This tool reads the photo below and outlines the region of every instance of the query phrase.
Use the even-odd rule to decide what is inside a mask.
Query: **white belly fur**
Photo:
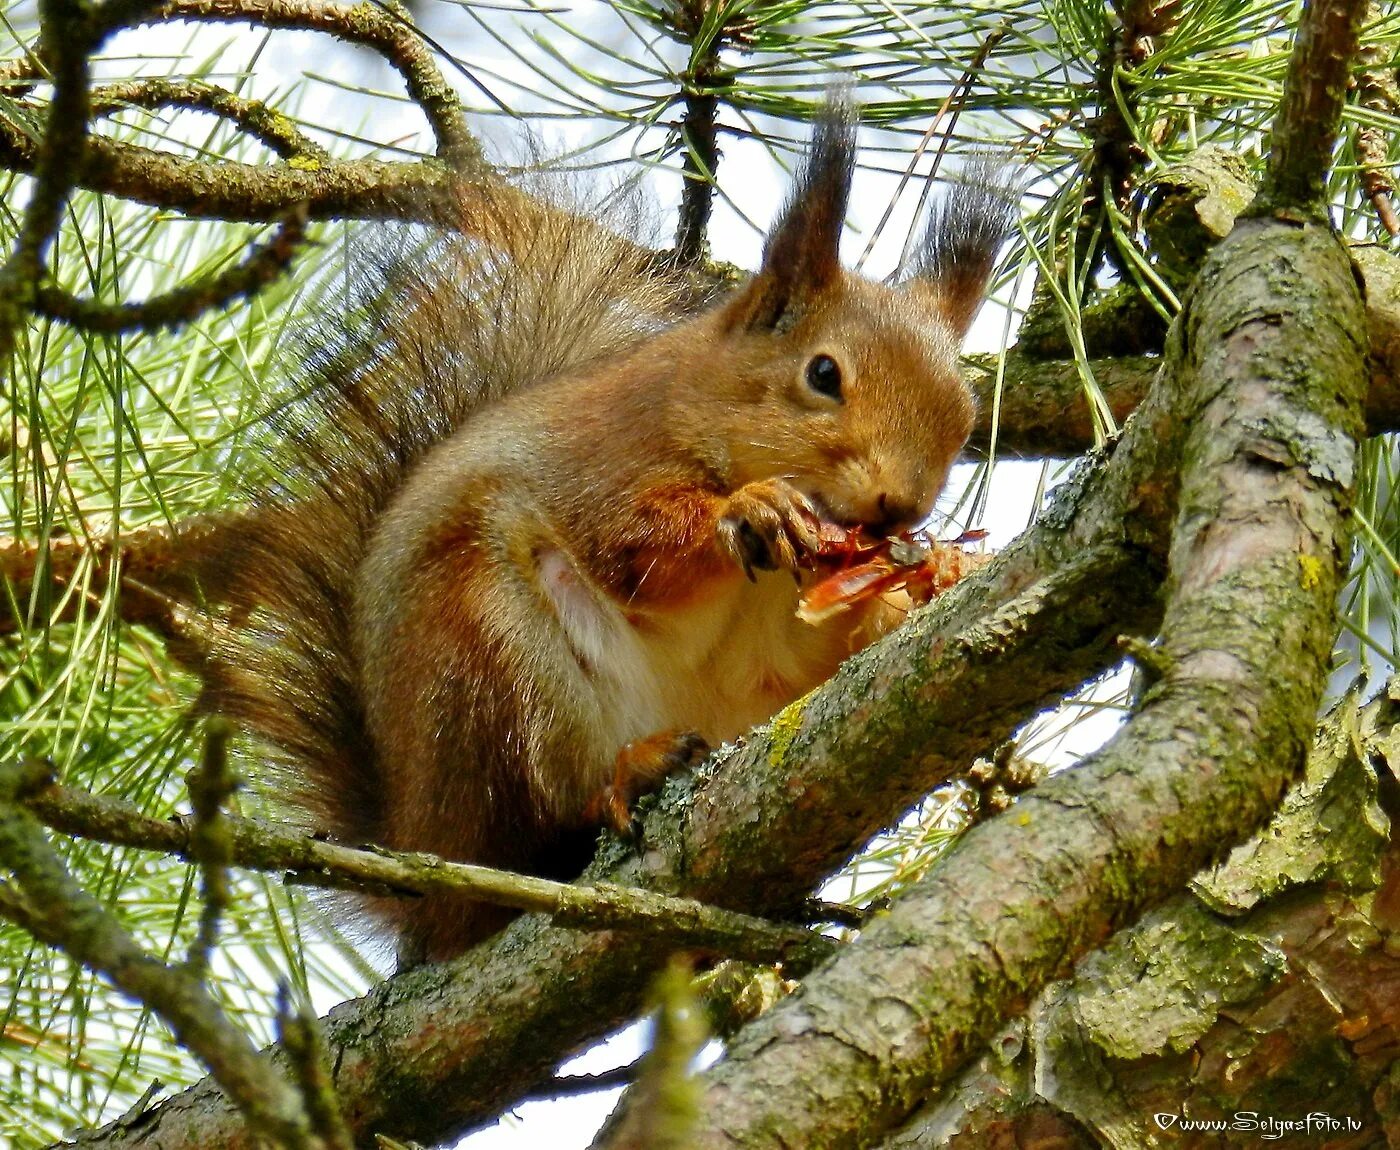
[[[615,749],[630,741],[668,729],[699,731],[712,745],[736,737],[825,679],[847,652],[849,628],[803,624],[795,615],[800,590],[786,572],[760,573],[755,584],[740,577],[725,581],[691,605],[675,608],[627,609],[594,585],[564,552],[552,549],[538,556],[540,580],[596,699],[600,736]]]

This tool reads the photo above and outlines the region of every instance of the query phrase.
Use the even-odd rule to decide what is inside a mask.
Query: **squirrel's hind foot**
[[[612,781],[591,800],[584,813],[589,822],[603,824],[624,838],[633,841],[639,839],[641,828],[632,808],[640,797],[656,789],[664,778],[674,772],[696,766],[709,754],[710,746],[698,732],[669,730],[625,744],[617,754]]]

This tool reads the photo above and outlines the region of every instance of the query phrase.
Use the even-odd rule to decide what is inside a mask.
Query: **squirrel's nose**
[[[915,503],[886,492],[882,492],[877,497],[876,506],[879,517],[865,525],[876,536],[892,536],[915,526],[923,516]]]

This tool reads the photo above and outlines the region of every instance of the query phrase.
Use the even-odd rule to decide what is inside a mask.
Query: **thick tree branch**
[[[1153,597],[1179,439],[1146,415],[1144,431],[1121,444],[1111,467],[1097,468],[1063,496],[1047,524],[985,576],[850,669],[834,687],[781,716],[772,728],[703,779],[693,811],[678,803],[679,783],[649,822],[648,855],[614,862],[616,876],[707,893],[736,904],[788,906],[904,804],[1054,697],[1113,659],[1112,634],[1129,619],[1133,630],[1148,629],[1156,619]],[[490,1113],[563,1055],[636,1009],[638,979],[660,956],[625,936],[579,936],[526,919],[496,941],[451,967],[399,979],[337,1016],[331,1039],[337,1051],[338,1087],[353,1102],[357,1136],[379,1127],[431,1139]],[[167,1105],[152,1121],[166,1145],[207,1144],[225,1136],[237,1144],[236,1121],[198,1088]],[[972,713],[988,696],[1004,701],[989,714]],[[443,1034],[452,1039],[451,1057],[443,1058]],[[786,848],[768,836],[794,835]],[[836,728],[865,733],[864,744]],[[189,1117],[188,1135],[173,1129]],[[971,619],[991,607],[987,622]]]
[[[1142,709],[1102,752],[1023,797],[1012,812],[975,829],[851,948],[806,981],[800,992],[745,1030],[724,1060],[710,1072],[694,1147],[855,1147],[897,1123],[986,1043],[1004,1018],[1108,936],[1169,895],[1267,818],[1283,787],[1303,761],[1335,631],[1335,600],[1349,561],[1345,524],[1364,378],[1363,311],[1347,255],[1327,230],[1261,222],[1240,226],[1215,254],[1179,327],[1168,365],[1188,437],[1161,644],[1168,673],[1147,693]],[[880,1010],[870,1008],[870,987],[880,987]]]
[[[1356,1147],[1395,1143],[1400,1123],[1393,1073],[1400,1050],[1400,960],[1393,943],[1400,920],[1400,846],[1390,834],[1399,811],[1400,683],[1393,682],[1365,708],[1349,695],[1326,718],[1316,739],[1304,781],[1292,790],[1266,830],[1192,885],[1196,891],[1169,901],[1080,965],[1072,979],[1048,987],[1024,1018],[1010,1025],[972,1067],[882,1146],[887,1150],[945,1146],[960,1150],[991,1145],[1024,1145],[1033,1132],[1057,1128],[1072,1146],[1078,1131],[1109,1144],[1154,1145],[1164,1136],[1153,1115],[1171,1116],[1166,1138],[1188,1138],[1183,1122],[1217,1122],[1215,1145],[1241,1112],[1261,1124],[1234,1126],[1243,1139],[1258,1139],[1265,1121],[1278,1124],[1268,1133],[1311,1145]],[[1206,1143],[1209,1128],[1197,1127],[1197,1142]]]

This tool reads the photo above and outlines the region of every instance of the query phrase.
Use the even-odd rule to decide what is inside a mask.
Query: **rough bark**
[[[1075,517],[1068,508],[979,578],[890,642],[854,661],[829,685],[692,780],[672,780],[645,822],[643,854],[612,845],[589,872],[593,877],[684,892],[769,915],[787,913],[858,844],[895,819],[915,796],[947,779],[1041,708],[1116,660],[1115,636],[1124,619],[1150,630],[1156,614],[1151,556],[1103,541],[1116,519],[1101,491]],[[327,1016],[327,1034],[345,1114],[362,1145],[370,1146],[376,1130],[425,1141],[447,1138],[493,1115],[542,1080],[558,1062],[635,1015],[665,951],[648,940],[620,932],[578,932],[551,927],[530,915],[455,963],[398,976]],[[150,1112],[138,1126],[106,1131],[99,1145],[159,1148],[250,1145],[240,1120],[207,1081]],[[1035,577],[1093,535],[1100,545],[1056,577]],[[1105,484],[1086,482],[1067,494],[1078,497]],[[1003,703],[991,714],[977,701],[989,698]],[[1003,604],[985,620],[978,617],[987,604]],[[911,670],[920,686],[912,692],[905,677]]]
[[[997,403],[995,431],[998,456],[1073,457],[1094,447],[1094,430],[1079,371],[1073,360],[1037,358],[1014,350],[1007,353],[1001,397],[995,398],[997,355],[969,356],[967,378],[982,403],[971,447],[986,452],[993,433],[993,403]],[[1400,429],[1400,260],[1379,246],[1365,245],[1348,249],[1364,288],[1369,349],[1367,362],[1369,377],[1364,413],[1368,435]],[[1088,367],[1119,425],[1144,401],[1162,361],[1158,355],[1091,358]]]
[[[1294,1144],[1341,1148],[1400,1143],[1400,958],[1394,945],[1400,926],[1400,851],[1389,833],[1400,804],[1400,683],[1394,682],[1364,709],[1350,696],[1323,722],[1305,775],[1266,830],[1217,869],[1196,877],[1193,893],[1172,900],[1084,962],[1070,980],[1048,986],[1025,1016],[1001,1032],[978,1062],[883,1144],[886,1150],[1050,1144],[1136,1148],[1180,1143],[1194,1135],[1197,1144],[1258,1145],[1262,1132]]]
[[[898,1121],[932,1080],[948,1076],[1004,1016],[1089,947],[1172,888],[1221,843],[1266,812],[1301,745],[1300,719],[1314,704],[1340,562],[1339,491],[1349,457],[1334,438],[1309,358],[1323,351],[1344,377],[1340,400],[1353,400],[1361,374],[1345,341],[1362,326],[1351,312],[1317,318],[1307,346],[1288,349],[1281,372],[1261,382],[1262,346],[1296,333],[1270,307],[1214,334],[1238,356],[1213,365],[1191,360],[1167,382],[1182,388],[1237,376],[1242,388],[1203,395],[1185,423],[1177,396],[1150,404],[1107,465],[1097,464],[1063,495],[1043,526],[982,577],[866,658],[696,781],[673,785],[648,822],[647,849],[640,857],[608,854],[599,865],[606,875],[779,914],[879,826],[1036,710],[1110,662],[1117,629],[1150,630],[1183,427],[1190,427],[1188,480],[1172,558],[1176,596],[1166,624],[1165,676],[1128,735],[1091,767],[1064,777],[971,839],[940,873],[942,886],[916,888],[894,913],[737,1048],[734,1059],[789,1058],[818,1027],[781,1027],[846,976],[932,940],[958,977],[911,1005],[893,993],[870,1009],[868,978],[861,986],[863,1010],[882,1023],[877,1062],[901,1027],[907,1040],[892,1056],[895,1075],[859,1098],[860,1077],[836,1085],[847,1097],[820,1100],[837,1122],[800,1145],[842,1144]],[[455,965],[394,980],[332,1017],[337,1082],[362,1143],[374,1129],[438,1139],[492,1113],[560,1058],[636,1010],[644,975],[663,957],[635,937],[567,932],[527,920]],[[209,1088],[197,1088],[106,1141],[154,1146],[247,1144],[232,1115]],[[749,1145],[772,1145],[777,1132],[761,1111],[737,1109]],[[1294,670],[1287,684],[1266,683],[1263,634]],[[1003,918],[1000,935],[968,932],[985,910]],[[1336,260],[1317,279],[1350,300]],[[1217,463],[1226,479],[1219,489],[1200,480]],[[1219,636],[1247,619],[1247,643]],[[1300,255],[1291,270],[1310,285],[1312,266]],[[852,1119],[851,1094],[869,1110]]]
[[[1059,493],[1038,524],[992,563],[916,617],[903,630],[849,663],[833,681],[689,780],[673,780],[645,822],[646,853],[605,852],[590,875],[667,889],[770,915],[783,913],[918,796],[956,774],[1042,708],[1118,660],[1118,632],[1153,633],[1160,615],[1155,591],[1163,568],[1182,426],[1161,388],[1108,458],[1094,459]],[[589,934],[553,929],[531,916],[455,963],[398,977],[331,1013],[327,1028],[347,1115],[362,1141],[377,1129],[423,1140],[446,1138],[488,1117],[536,1084],[558,1062],[635,1014],[647,979],[664,956],[655,947],[618,933]],[[247,1145],[240,1123],[212,1085],[204,1083],[149,1113],[138,1131],[109,1131],[102,1144],[177,1147]]]

